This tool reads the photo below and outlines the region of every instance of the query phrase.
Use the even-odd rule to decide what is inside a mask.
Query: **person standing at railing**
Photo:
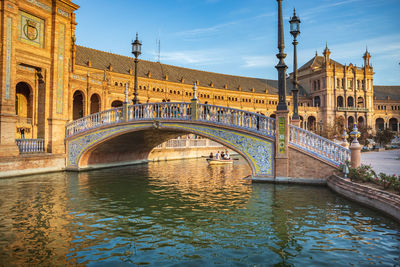
[[[23,127],[21,128],[20,129],[21,139],[24,139],[25,137],[25,128]]]

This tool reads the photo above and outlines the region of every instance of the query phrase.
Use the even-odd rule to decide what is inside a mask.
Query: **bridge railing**
[[[327,139],[308,131],[290,124],[289,143],[300,148],[304,149],[309,152],[333,163],[337,165],[341,164],[350,159],[350,150]]]
[[[191,104],[182,102],[175,103],[169,102],[163,102],[161,103],[152,103],[132,105],[128,106],[128,121],[147,120],[161,120],[166,119],[166,120],[170,119],[177,120],[191,120]]]
[[[199,120],[204,121],[241,128],[264,134],[270,137],[275,137],[275,119],[259,114],[255,113],[232,108],[211,105],[205,104],[198,104],[198,108]]]
[[[123,118],[122,107],[116,108],[100,112],[89,115],[71,122],[66,125],[66,137],[68,137],[81,132],[102,126],[103,125],[107,125],[122,122]]]
[[[197,113],[197,120],[201,121],[212,122],[218,124],[245,129],[266,135],[270,137],[275,137],[275,120],[260,114],[236,109],[205,104],[197,104],[197,110],[192,110],[193,103],[188,103],[180,102],[176,103],[168,102],[151,103],[132,105],[128,106],[125,115],[123,107],[108,110],[90,115],[67,124],[66,129],[66,137],[72,136],[81,132],[105,125],[119,123],[125,121],[156,120],[182,120],[189,121],[193,119],[192,111]]]
[[[16,143],[18,147],[20,153],[35,153],[44,152],[44,139],[16,139]]]

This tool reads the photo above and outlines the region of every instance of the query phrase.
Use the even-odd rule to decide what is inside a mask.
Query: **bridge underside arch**
[[[151,150],[158,145],[172,138],[189,133],[193,133],[215,141],[224,145],[235,151],[244,157],[251,167],[253,176],[258,176],[265,177],[274,175],[273,169],[274,151],[274,141],[264,136],[259,136],[234,129],[200,123],[164,122],[137,122],[133,123],[121,124],[106,128],[102,128],[76,136],[67,139],[67,168],[72,170],[84,168],[93,165],[100,165],[121,162],[146,161]]]

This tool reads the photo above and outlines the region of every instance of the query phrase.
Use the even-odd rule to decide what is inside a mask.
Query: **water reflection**
[[[259,184],[252,185],[241,179],[251,173],[245,161],[238,161],[232,166],[209,166],[202,160],[186,160],[184,161],[156,162],[143,165],[79,173],[59,173],[0,181],[0,265],[7,265],[11,262],[17,265],[32,265],[123,264],[171,265],[175,264],[208,265],[262,264],[303,265],[395,264],[399,260],[400,240],[400,226],[375,212],[341,198],[322,187],[317,187]]]

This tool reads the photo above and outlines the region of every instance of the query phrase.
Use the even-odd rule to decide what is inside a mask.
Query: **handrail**
[[[71,122],[66,125],[66,138],[82,132],[95,128],[105,125],[115,124],[123,121],[122,107],[112,109],[92,114],[76,120]]]
[[[337,165],[343,164],[350,159],[350,150],[327,139],[311,132],[295,126],[290,124],[289,144],[296,146],[322,158]]]
[[[217,124],[233,126],[258,133],[266,135],[273,138],[275,135],[275,119],[256,113],[227,107],[204,104],[199,104],[199,120],[202,121],[212,122]]]
[[[202,121],[239,128],[259,133],[273,138],[275,135],[275,124],[274,119],[263,115],[251,112],[230,108],[204,104],[197,104],[198,121]],[[192,121],[192,103],[178,102],[163,102],[161,103],[151,103],[131,105],[127,107],[126,121],[169,120],[173,120]],[[119,123],[124,121],[123,107],[112,109],[89,115],[69,123],[66,126],[66,138],[88,130],[107,125]]]
[[[44,152],[44,139],[16,139],[16,143],[18,147],[20,153],[31,153]]]

